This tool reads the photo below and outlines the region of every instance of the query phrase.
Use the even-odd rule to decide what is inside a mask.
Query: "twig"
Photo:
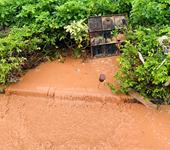
[[[149,108],[154,108],[155,109],[156,108],[157,110],[157,105],[156,105],[151,102],[150,101],[150,100],[142,96],[137,92],[131,89],[130,90],[129,95],[141,103],[145,106]]]

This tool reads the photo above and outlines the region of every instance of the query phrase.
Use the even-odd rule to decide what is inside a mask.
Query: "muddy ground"
[[[111,82],[113,83],[115,81],[113,77],[116,73],[118,69],[118,57],[114,56],[114,57],[101,58],[95,59],[89,59],[84,62],[83,63],[81,59],[77,59],[67,58],[65,62],[61,63],[57,61],[49,62],[42,64],[36,68],[29,71],[26,75],[21,78],[20,82],[16,83],[9,87],[6,91],[9,93],[14,93],[19,95],[40,96],[46,96],[50,93],[54,93],[60,91],[69,91],[72,93],[82,92],[87,93],[95,93],[110,94],[111,92],[108,87],[102,85],[101,83],[99,87],[99,75],[101,74],[105,74],[106,76],[106,82]]]
[[[170,114],[167,112],[148,109],[139,104],[111,103],[92,102],[68,100],[60,100],[52,98],[40,98],[26,97],[12,96],[8,97],[4,96],[0,96],[0,150],[170,150]]]
[[[35,69],[31,70],[22,78],[20,82],[9,87],[5,92],[10,96],[0,95],[0,150],[170,150],[170,115],[168,107],[164,107],[158,110],[149,109],[140,104],[135,104],[125,103],[118,98],[117,95],[113,95],[109,89],[104,85],[99,83],[98,78],[101,72],[105,74],[108,82],[113,82],[116,80],[112,77],[116,72],[118,68],[117,63],[117,57],[109,57],[111,58],[96,59],[83,63],[79,60],[67,59],[65,63],[62,64],[56,61],[49,63],[43,64]]]

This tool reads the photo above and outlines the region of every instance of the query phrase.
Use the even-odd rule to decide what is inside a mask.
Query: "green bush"
[[[26,27],[22,27],[24,28],[13,28],[9,35],[5,37],[0,39],[0,79],[0,83],[4,83],[12,81],[14,81],[15,80],[11,79],[12,73],[17,70],[20,71],[22,63],[26,60],[28,56],[27,56],[29,52],[39,49],[38,45],[41,43],[41,40],[37,38],[33,37],[32,38],[32,33],[30,29]],[[11,77],[10,75],[11,73]]]
[[[125,45],[122,49],[123,53],[120,60],[120,70],[118,74],[117,73],[117,77],[120,82],[121,87],[121,91],[126,93],[131,88],[132,88],[139,92],[143,95],[151,98],[156,102],[157,100],[161,100],[165,103],[169,103],[170,101],[170,87],[165,85],[169,78],[170,64],[170,58],[169,56],[164,54],[164,52],[163,48],[159,45],[158,38],[163,33],[159,32],[156,32],[159,30],[156,28],[147,28],[141,27],[134,31],[131,30],[127,32],[127,40]],[[158,31],[162,31],[164,30],[160,30]]]
[[[69,38],[66,43],[67,43],[66,45],[70,48],[74,48],[74,56],[77,58],[81,57],[81,55],[84,50],[85,53],[85,50],[89,44],[89,40],[88,27],[86,23],[85,24],[84,20],[79,20],[81,21],[74,21],[69,25],[64,28],[69,34]],[[74,43],[70,42],[73,40],[74,40]]]
[[[131,18],[132,24],[137,25],[145,25],[143,26],[150,25],[167,24],[169,23],[170,25],[170,8],[169,10],[170,5],[170,1],[168,0],[134,0],[132,2],[132,9],[130,14]]]

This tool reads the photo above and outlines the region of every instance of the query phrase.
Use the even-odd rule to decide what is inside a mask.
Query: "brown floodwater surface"
[[[115,73],[116,73],[118,69],[118,65],[117,61],[118,57],[107,57],[109,58],[92,59],[88,60],[84,63],[83,64],[81,59],[75,59],[67,58],[65,62],[63,63],[57,62],[59,61],[50,62],[43,64],[42,64],[36,68],[29,71],[21,80],[21,81],[9,87],[6,91],[8,93],[14,93],[19,95],[40,96],[54,95],[55,93],[56,92],[61,91],[73,93],[78,92],[83,93],[81,92],[88,93],[97,93],[110,94],[111,92],[108,88],[101,83],[99,86],[99,75],[101,74],[105,74],[106,76],[106,82],[112,82],[114,81],[113,77]]]
[[[148,109],[139,104],[113,103],[90,102],[74,100],[61,100],[53,98],[47,98],[11,96],[7,97],[2,95],[0,98],[0,150],[170,150],[170,115],[167,111],[170,108],[166,107],[166,113],[163,107],[161,111]]]
[[[81,60],[67,59],[65,63],[59,63],[58,61],[50,62],[41,65],[35,69],[30,70],[21,80],[21,81],[9,87],[6,91],[6,95],[0,95],[0,150],[170,150],[170,119],[169,106],[161,107],[160,110],[155,110],[149,109],[139,104],[123,103],[121,95],[112,94],[108,87],[98,81],[100,74],[104,74],[106,77],[106,81],[113,82],[116,80],[112,77],[118,69],[117,61],[118,57],[108,57],[110,58],[93,59],[83,63]]]

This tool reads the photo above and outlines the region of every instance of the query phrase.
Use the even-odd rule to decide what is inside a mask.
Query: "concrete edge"
[[[30,90],[16,89],[14,90],[10,89],[6,89],[5,91],[5,95],[9,96],[12,95],[22,96],[37,97],[52,98],[64,100],[78,100],[91,102],[92,101],[96,101],[104,103],[107,102],[113,103],[117,103],[121,101],[131,100],[133,98],[127,95],[121,94],[99,93],[100,92],[83,92],[79,91],[72,93],[72,91],[55,90],[43,91],[34,91]]]

